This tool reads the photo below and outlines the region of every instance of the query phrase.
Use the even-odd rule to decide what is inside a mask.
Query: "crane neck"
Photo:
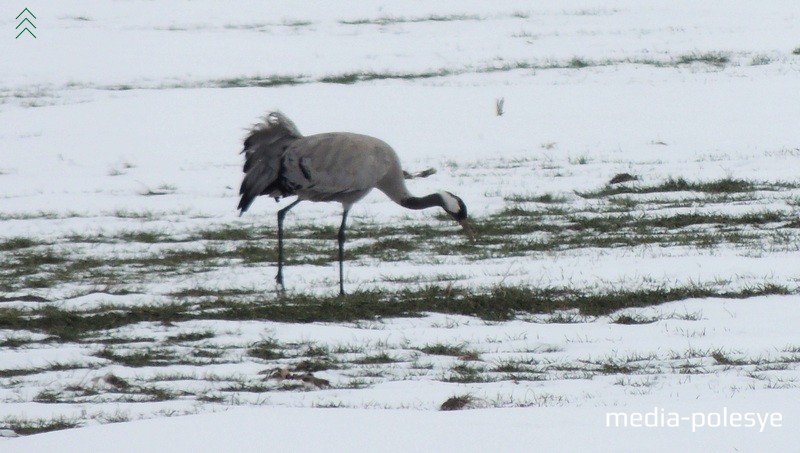
[[[439,193],[435,193],[422,197],[417,197],[411,196],[404,198],[399,201],[399,204],[405,208],[417,210],[426,209],[432,207],[444,207],[444,201]]]

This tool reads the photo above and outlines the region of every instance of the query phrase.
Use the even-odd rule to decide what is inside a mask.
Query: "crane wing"
[[[291,144],[287,150],[283,167],[284,175],[288,183],[303,197],[315,201],[341,201],[347,194],[368,191],[376,186],[378,182],[395,166],[389,146],[384,142],[373,137],[349,133],[325,133],[305,137]]]

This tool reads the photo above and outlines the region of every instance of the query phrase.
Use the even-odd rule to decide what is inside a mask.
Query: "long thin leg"
[[[340,290],[340,297],[345,295],[343,283],[343,269],[344,253],[345,233],[346,221],[349,210],[345,209],[342,215],[342,222],[338,234],[339,256],[338,254],[339,262]]]
[[[281,290],[285,289],[283,279],[283,223],[286,213],[300,202],[302,200],[297,200],[286,207],[278,211],[277,215],[278,231],[278,271],[275,279]]]

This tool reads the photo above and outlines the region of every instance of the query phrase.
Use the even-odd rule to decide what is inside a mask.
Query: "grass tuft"
[[[465,394],[451,397],[446,400],[440,407],[440,411],[445,411],[462,410],[473,404],[475,400],[471,395]]]
[[[426,354],[434,355],[453,356],[458,357],[468,353],[465,344],[455,345],[451,345],[440,343],[433,344],[427,344],[418,350]]]
[[[615,316],[611,318],[611,322],[616,324],[629,325],[634,325],[649,324],[653,323],[658,320],[654,318],[648,318],[638,315],[633,315],[621,314]]]
[[[267,88],[281,86],[289,86],[304,83],[303,76],[273,75],[271,76],[263,76],[243,77],[223,79],[218,79],[211,82],[210,85],[219,88],[239,88],[256,87]]]
[[[481,20],[482,16],[462,14],[441,15],[433,14],[428,16],[414,17],[386,16],[372,19],[368,18],[347,20],[340,20],[339,23],[345,25],[379,25],[383,26],[392,24],[411,23],[438,22],[463,21],[472,20]]]
[[[384,352],[379,354],[373,355],[369,355],[351,362],[355,364],[365,365],[369,365],[386,364],[399,362],[400,360]]]
[[[266,339],[250,346],[247,353],[251,357],[266,361],[279,359],[284,357],[280,344],[273,339]]]
[[[8,418],[2,423],[18,435],[24,436],[78,427],[81,424],[75,419],[69,419],[65,417],[58,417],[50,419],[24,420],[20,419]]]
[[[573,57],[569,62],[567,66],[570,68],[579,69],[588,67],[592,64],[580,58],[576,57]]]
[[[694,53],[683,55],[677,58],[676,63],[679,64],[684,64],[703,63],[720,67],[730,62],[730,59],[728,55],[718,52],[707,52],[705,53]]]
[[[95,354],[95,356],[116,362],[123,365],[131,367],[139,367],[165,365],[174,361],[175,357],[171,351],[155,348],[150,348],[121,354],[116,352],[113,348],[106,346]]]
[[[451,367],[449,376],[445,380],[446,382],[457,383],[475,383],[486,382],[487,378],[483,373],[483,368],[463,362]]]
[[[192,342],[210,339],[215,337],[215,332],[206,330],[208,331],[191,332],[181,333],[176,335],[170,336],[166,339],[167,343],[177,343]]]
[[[0,250],[5,252],[10,251],[14,251],[27,248],[33,247],[41,244],[41,242],[25,237],[13,237],[0,241]]]
[[[746,363],[746,362],[739,360],[731,358],[730,356],[720,349],[711,352],[711,357],[715,360],[717,364],[721,365],[732,366],[742,365]]]
[[[682,178],[670,178],[659,185],[638,187],[628,186],[607,186],[594,192],[576,193],[581,197],[590,199],[622,194],[642,194],[666,192],[691,191],[713,194],[727,194],[745,192],[752,192],[758,190],[777,190],[783,188],[795,188],[796,184],[784,183],[759,183],[742,179],[728,178],[704,182],[690,182]]]
[[[385,80],[389,79],[396,80],[412,80],[446,76],[452,74],[451,70],[442,69],[442,70],[430,72],[408,73],[387,72],[381,73],[366,71],[353,72],[327,76],[317,79],[322,83],[345,84],[353,84],[359,82],[378,80]]]

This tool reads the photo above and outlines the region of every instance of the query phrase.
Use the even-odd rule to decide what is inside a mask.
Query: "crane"
[[[395,151],[384,141],[370,136],[346,132],[325,133],[303,136],[291,120],[279,111],[269,112],[264,121],[253,126],[244,141],[244,175],[240,190],[239,210],[241,215],[247,211],[257,196],[266,195],[278,201],[284,197],[297,196],[296,200],[277,212],[278,238],[278,270],[275,282],[283,289],[283,226],[286,213],[303,200],[318,202],[340,202],[343,208],[342,219],[338,234],[339,287],[340,295],[344,295],[343,272],[345,234],[347,215],[354,204],[363,198],[375,187],[396,203],[406,208],[416,210],[439,206],[461,225],[469,238],[474,241],[474,234],[467,217],[467,208],[462,199],[446,190],[420,197],[413,196],[406,187],[400,161]]]

